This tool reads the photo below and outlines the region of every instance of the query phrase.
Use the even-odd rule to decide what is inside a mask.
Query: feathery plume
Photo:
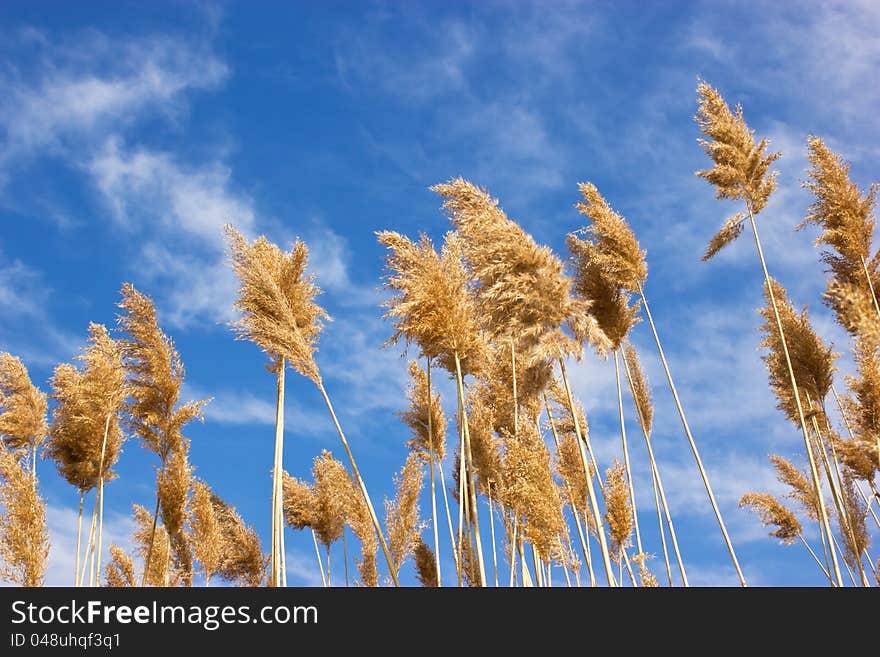
[[[133,561],[123,549],[115,545],[111,544],[109,548],[111,558],[106,567],[105,576],[105,586],[118,588],[121,587],[137,587],[135,569]]]
[[[224,502],[215,495],[213,499],[220,523],[223,538],[221,559],[218,573],[223,579],[241,586],[258,587],[263,584],[268,563],[268,557],[263,553],[256,530],[252,527],[248,527],[235,509]]]
[[[429,546],[419,538],[414,550],[414,558],[416,566],[416,574],[417,578],[423,587],[437,587],[438,583],[435,557],[433,552]]]
[[[624,467],[619,461],[615,460],[614,465],[606,471],[606,479],[604,487],[604,495],[606,503],[606,512],[605,517],[609,531],[611,553],[618,559],[622,557],[624,549],[630,545],[633,528],[632,514]]]
[[[476,386],[469,389],[467,395],[468,424],[470,433],[470,441],[476,487],[478,492],[497,499],[503,487],[502,443],[497,437],[495,432],[496,414],[492,406],[486,399],[484,395],[486,387]]]
[[[20,586],[31,587],[42,586],[49,552],[49,538],[46,522],[46,509],[44,500],[39,496],[35,480],[23,467],[24,452],[11,452],[0,444],[0,579]]]
[[[835,278],[829,282],[826,292],[823,297],[826,302],[834,311],[838,323],[866,348],[874,350],[880,349],[880,323],[870,290],[858,282],[845,281]]]
[[[223,533],[214,492],[204,481],[194,480],[192,486],[192,495],[188,520],[190,529],[188,537],[194,557],[201,565],[205,573],[205,586],[209,584],[211,577],[216,574],[220,567],[223,554]]]
[[[423,480],[423,459],[418,452],[410,452],[400,474],[395,477],[396,493],[394,499],[385,501],[385,523],[392,560],[392,565],[398,573],[403,564],[412,553],[420,539],[419,537],[424,525],[419,518],[419,496],[421,492]]]
[[[838,515],[839,533],[842,540],[844,557],[847,563],[854,570],[861,570],[860,562],[862,554],[870,548],[871,538],[866,527],[866,518],[868,511],[858,493],[854,479],[849,473],[844,473],[841,482],[842,501],[846,514],[850,521],[850,526],[845,525],[843,518]]]
[[[149,560],[144,578],[145,584],[160,587],[168,585],[169,574],[167,573],[166,566],[170,559],[170,543],[167,531],[160,524],[153,532],[154,522],[153,514],[141,505],[135,504],[133,508],[135,522],[137,526],[133,538],[136,548],[135,553],[145,564]]]
[[[837,456],[854,478],[868,482],[872,482],[878,470],[878,456],[876,443],[856,438],[845,440],[835,432],[830,432],[830,438]]]
[[[793,512],[778,501],[773,495],[766,493],[753,493],[743,495],[739,503],[739,507],[748,507],[760,514],[761,521],[764,526],[774,526],[777,528],[769,534],[779,539],[782,544],[792,544],[802,532],[801,524]]]
[[[654,410],[650,385],[642,368],[636,348],[629,341],[624,345],[623,354],[630,376],[630,389],[646,431],[649,436],[652,430]]]
[[[330,317],[314,300],[321,292],[314,281],[314,276],[306,273],[308,262],[308,247],[298,239],[290,253],[286,253],[262,236],[251,243],[231,225],[226,225],[226,233],[232,266],[240,281],[239,296],[234,304],[243,317],[232,325],[238,338],[252,341],[268,354],[271,359],[282,358],[299,373],[318,384],[321,379],[314,357],[321,330]]]
[[[770,455],[770,459],[776,470],[778,480],[788,486],[790,490],[787,496],[798,503],[810,519],[818,521],[818,500],[814,486],[810,483],[809,476],[801,472],[789,461],[783,457],[776,455]]]
[[[592,519],[592,514],[588,503],[586,479],[581,461],[576,438],[572,432],[560,436],[559,449],[556,458],[556,472],[566,485],[562,492],[563,502],[572,506],[577,512],[590,519],[589,527],[592,532],[595,524]]]
[[[610,282],[636,294],[647,279],[646,251],[642,250],[633,232],[623,217],[612,209],[593,183],[587,182],[577,185],[584,199],[576,204],[578,211],[592,221],[589,225],[569,235],[570,247],[574,249],[583,248],[583,240],[576,238],[578,234],[585,235],[590,245],[590,262],[601,271]]]
[[[547,561],[555,554],[565,527],[559,491],[553,480],[550,455],[539,432],[538,426],[526,417],[522,422],[516,438],[509,434],[503,435],[505,449],[504,458],[504,486],[502,502],[519,517],[523,519],[522,536],[531,543],[541,559]]]
[[[640,577],[642,587],[650,588],[659,587],[659,584],[656,578],[650,571],[647,566],[647,562],[651,557],[651,555],[640,553],[632,558],[632,561],[638,565],[639,569],[639,579]]]
[[[534,344],[546,333],[555,331],[572,315],[579,302],[571,297],[571,281],[565,276],[563,264],[548,247],[539,245],[515,222],[510,219],[487,192],[460,177],[446,183],[433,186],[432,190],[444,198],[443,206],[462,239],[464,256],[478,284],[477,291],[481,314],[487,318],[487,325],[494,338],[513,338]]]
[[[423,234],[417,243],[393,231],[377,232],[379,242],[387,248],[385,286],[394,294],[384,305],[387,310],[385,317],[392,320],[395,332],[385,344],[393,344],[403,338],[407,344],[415,343],[428,358],[438,358],[445,369],[455,372],[454,357],[456,353],[466,371],[473,372],[479,368],[485,342],[480,330],[470,280],[463,261],[463,243],[459,236],[451,232],[447,234],[440,254],[436,251],[430,239]]]
[[[425,461],[429,461],[432,447],[436,461],[443,461],[445,457],[446,435],[446,418],[443,412],[440,393],[433,394],[429,402],[428,380],[426,371],[419,367],[415,361],[410,361],[409,366],[410,382],[407,392],[409,407],[398,414],[412,432],[412,437],[407,443],[408,448],[422,454]],[[429,437],[429,413],[430,415],[431,434]]]
[[[765,207],[770,196],[776,188],[776,172],[769,171],[772,163],[781,157],[781,152],[767,153],[769,142],[766,138],[755,144],[754,133],[747,125],[740,104],[733,113],[720,93],[704,81],[700,81],[697,89],[699,105],[696,120],[706,138],[698,140],[714,164],[714,168],[698,171],[696,175],[703,178],[716,187],[717,198],[740,199],[745,200],[753,214],[757,214]],[[726,224],[722,231],[735,232]],[[723,240],[719,235],[712,241]]]
[[[740,235],[745,227],[746,212],[738,212],[726,220],[722,227],[711,239],[701,260],[706,263],[726,246],[734,242]]]
[[[31,383],[27,370],[20,359],[4,351],[0,356],[0,437],[6,448],[14,450],[28,448],[35,455],[48,433],[47,418],[47,396]]]
[[[188,462],[189,441],[182,438],[169,456],[165,468],[158,473],[156,485],[161,519],[169,538],[174,559],[175,568],[186,586],[192,586],[192,551],[190,542],[184,531],[188,513],[187,509],[192,480],[193,469]]]
[[[182,431],[187,423],[204,418],[202,410],[209,400],[193,401],[179,404],[180,389],[184,381],[184,367],[173,341],[158,325],[156,310],[152,300],[127,282],[122,289],[122,299],[118,306],[124,311],[118,318],[120,329],[127,335],[121,342],[125,365],[129,374],[130,398],[128,407],[130,430],[141,439],[145,447],[158,455],[164,461],[183,439]]]
[[[594,245],[573,235],[569,235],[568,242],[574,276],[575,289],[579,297],[589,304],[590,312],[595,319],[599,328],[606,338],[612,351],[618,349],[634,325],[639,321],[637,317],[641,303],[638,299],[630,306],[630,295],[605,275],[602,269],[592,261],[597,250]]]
[[[110,337],[105,326],[92,323],[89,327],[89,344],[76,359],[83,362],[82,370],[70,364],[58,365],[52,377],[52,398],[55,403],[47,446],[47,453],[56,463],[59,473],[72,485],[85,492],[96,486],[100,472],[105,482],[116,478],[113,468],[118,460],[124,438],[120,426],[120,413],[128,392],[121,344]]]
[[[819,409],[833,382],[834,362],[838,354],[834,353],[832,347],[825,345],[810,324],[806,308],[799,315],[788,300],[786,290],[771,278],[776,306],[786,339],[790,359],[802,401],[808,398],[817,403]],[[774,309],[768,293],[765,288],[766,305],[758,311],[765,322],[759,327],[764,337],[759,347],[769,350],[763,357],[769,373],[770,385],[778,400],[777,406],[796,426],[800,427],[800,418],[779,332],[776,325]]]
[[[813,193],[814,201],[809,207],[806,216],[798,228],[813,224],[820,227],[823,231],[817,239],[817,245],[825,245],[836,252],[825,251],[822,257],[837,279],[844,282],[857,280],[865,287],[863,264],[870,260],[871,243],[875,225],[873,214],[877,201],[878,185],[874,184],[864,193],[849,177],[850,165],[839,155],[831,151],[820,137],[808,136],[808,157],[811,167],[808,172],[809,179],[802,186]],[[874,270],[872,278],[876,278],[877,274]]]

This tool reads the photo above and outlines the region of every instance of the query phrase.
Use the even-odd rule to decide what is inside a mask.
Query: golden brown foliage
[[[435,557],[433,552],[429,546],[420,539],[417,543],[414,552],[414,558],[416,566],[416,577],[423,587],[437,587],[438,583]]]
[[[447,233],[441,252],[437,253],[430,239],[423,234],[417,243],[391,230],[377,233],[380,243],[387,248],[385,286],[394,294],[384,305],[386,309],[385,318],[391,318],[395,331],[387,343],[395,343],[403,338],[407,344],[414,343],[430,358],[437,358],[445,369],[455,372],[454,356],[458,355],[465,372],[478,370],[485,342],[480,330],[471,284],[463,261],[462,240],[454,233]]]
[[[487,328],[495,338],[515,338],[529,345],[537,343],[545,333],[557,331],[580,304],[571,297],[571,281],[565,276],[563,264],[548,247],[539,245],[516,223],[510,219],[486,191],[461,178],[430,188],[444,198],[443,206],[462,239],[464,256],[478,285],[477,294],[481,313],[487,320]]]
[[[583,198],[576,206],[581,214],[591,219],[591,224],[568,236],[571,247],[571,241],[583,242],[575,236],[579,234],[585,235],[590,245],[590,263],[599,269],[610,282],[636,294],[647,279],[646,251],[642,250],[633,232],[623,217],[612,209],[593,183],[587,182],[578,185]]]
[[[186,586],[192,586],[192,552],[190,542],[184,531],[188,512],[187,508],[191,485],[193,468],[188,463],[189,441],[184,438],[179,441],[168,458],[164,469],[159,471],[156,484],[161,520],[170,539],[175,568]]]
[[[864,286],[862,261],[868,262],[870,258],[871,243],[875,225],[873,213],[876,206],[878,187],[875,183],[864,194],[849,176],[850,165],[827,147],[821,138],[808,136],[808,158],[812,168],[808,171],[809,179],[802,185],[814,194],[814,200],[799,228],[812,224],[819,226],[823,231],[817,239],[817,245],[826,245],[837,253],[824,252],[822,257],[839,281],[849,281],[861,279]]]
[[[832,308],[835,312],[838,323],[862,344],[862,348],[875,350],[880,349],[880,321],[869,289],[866,284],[859,282],[851,282],[835,279],[829,282],[827,290],[823,298]]]
[[[766,493],[747,493],[740,499],[739,507],[748,507],[760,514],[761,521],[764,526],[774,525],[776,529],[769,534],[779,539],[782,544],[792,544],[802,532],[801,524],[793,512],[778,501],[773,495]]]
[[[137,526],[133,538],[136,545],[135,553],[145,563],[149,552],[150,554],[150,563],[144,579],[146,584],[160,587],[170,585],[170,575],[168,567],[171,555],[171,548],[168,534],[163,526],[157,525],[155,535],[152,542],[152,553],[150,549],[153,521],[153,514],[141,505],[135,504],[133,508],[135,521]]]
[[[20,586],[31,587],[42,586],[49,552],[49,537],[46,522],[46,504],[38,494],[36,482],[24,468],[24,452],[10,452],[0,444],[0,579]]]
[[[632,511],[629,499],[629,495],[624,466],[616,459],[614,465],[606,471],[606,480],[603,488],[606,505],[606,512],[605,517],[608,527],[610,542],[609,548],[612,555],[615,559],[621,558],[624,550],[630,546],[633,527]]]
[[[260,587],[264,580],[269,557],[263,553],[256,530],[252,527],[248,527],[234,508],[228,505],[215,495],[213,499],[215,510],[221,526],[223,548],[218,573],[224,579],[237,585],[251,587]]]
[[[808,399],[816,403],[819,409],[831,386],[835,369],[834,362],[837,356],[831,347],[825,345],[810,324],[806,308],[799,315],[788,300],[786,290],[775,281],[771,280],[777,309],[785,337],[791,363],[804,411],[809,410]],[[795,425],[800,426],[800,418],[778,328],[776,324],[774,310],[768,292],[765,287],[766,305],[758,311],[765,321],[760,327],[764,339],[759,346],[768,350],[762,358],[768,370],[770,385],[778,400],[777,406]]]
[[[426,371],[420,368],[414,360],[409,362],[410,384],[407,391],[408,408],[398,414],[413,434],[407,444],[408,448],[420,452],[426,461],[430,461],[432,448],[436,462],[445,459],[446,437],[446,418],[443,412],[440,393],[432,394],[429,402],[428,378]],[[431,430],[429,436],[429,413]]]
[[[857,342],[853,349],[859,376],[846,378],[852,395],[843,398],[843,406],[856,437],[857,444],[864,445],[863,450],[876,451],[876,438],[880,432],[880,358],[877,351],[862,342]],[[877,457],[875,452],[873,465],[877,466]]]
[[[502,445],[495,432],[495,413],[491,405],[486,402],[483,394],[486,389],[482,387],[473,387],[468,389],[467,396],[468,418],[471,452],[476,488],[479,493],[497,498],[503,488],[504,477],[501,451]]]
[[[178,405],[181,386],[184,380],[184,367],[172,339],[163,332],[158,324],[155,306],[150,298],[127,283],[122,287],[122,299],[118,306],[124,311],[119,317],[119,325],[127,337],[121,341],[125,365],[129,375],[130,400],[127,406],[130,428],[142,441],[145,447],[157,454],[164,461],[184,440],[182,432],[185,425],[192,421],[203,417],[202,409],[208,400],[186,402]]]
[[[267,353],[272,360],[283,358],[295,371],[320,384],[320,375],[314,356],[323,324],[331,318],[314,300],[321,292],[314,282],[314,276],[306,273],[308,262],[308,247],[298,239],[290,253],[285,252],[262,236],[251,243],[231,225],[226,225],[226,233],[232,266],[240,281],[239,294],[234,306],[242,313],[242,318],[233,324],[238,339],[250,340]]]
[[[834,431],[830,436],[837,457],[845,466],[854,478],[868,482],[872,482],[878,469],[878,462],[877,443],[855,438],[846,441]]]
[[[818,521],[819,504],[815,489],[808,475],[801,472],[789,460],[777,455],[770,455],[770,459],[776,470],[778,480],[787,485],[790,489],[787,497],[797,502],[810,519]]]
[[[385,524],[391,556],[391,565],[398,573],[408,557],[412,554],[418,542],[424,523],[419,520],[419,496],[422,490],[424,461],[418,452],[410,452],[400,474],[395,477],[396,493],[393,500],[385,499]]]
[[[578,296],[589,304],[590,312],[595,319],[601,332],[606,337],[611,349],[618,349],[634,325],[639,321],[637,317],[641,302],[638,300],[630,306],[631,295],[617,285],[605,275],[602,269],[592,261],[597,250],[592,244],[573,235],[569,235],[568,242],[574,273],[575,288]]]
[[[633,557],[632,561],[638,565],[639,569],[639,575],[641,582],[641,586],[649,588],[659,587],[659,584],[656,578],[650,571],[647,566],[648,559],[652,558],[650,554],[641,553]]]
[[[866,551],[870,549],[871,539],[866,526],[867,509],[856,489],[855,481],[848,473],[844,473],[841,483],[842,503],[847,516],[851,522],[847,527],[842,519],[838,514],[839,532],[844,557],[852,570],[860,570],[861,555]]]
[[[718,91],[705,82],[701,80],[697,88],[698,98],[698,110],[696,119],[705,138],[698,140],[714,164],[713,168],[699,171],[695,174],[716,187],[717,198],[740,199],[745,200],[752,213],[757,214],[765,207],[770,196],[776,188],[776,172],[770,172],[771,164],[781,157],[781,153],[767,153],[768,139],[763,139],[755,145],[754,133],[745,122],[741,105],[732,111]],[[732,235],[736,230],[730,228],[730,220],[721,231]],[[719,233],[712,241],[726,243]]]
[[[133,561],[123,549],[115,545],[110,545],[109,549],[111,557],[110,561],[107,563],[105,571],[105,587],[133,587],[137,586],[135,571],[135,567]]]
[[[0,355],[0,437],[7,449],[21,449],[27,447],[33,450],[39,449],[48,432],[47,423],[47,396],[31,383],[27,370],[19,358],[3,351]]]
[[[57,366],[52,379],[52,398],[55,403],[46,451],[56,463],[59,473],[72,485],[84,492],[96,486],[100,471],[105,482],[116,478],[113,468],[119,458],[124,437],[120,425],[120,414],[128,392],[121,344],[111,338],[103,325],[92,323],[89,327],[89,344],[77,358],[84,363],[82,370],[68,363]],[[104,450],[103,468],[101,464],[102,446]]]
[[[192,496],[189,514],[189,523],[190,531],[188,537],[194,557],[201,565],[205,572],[206,580],[210,579],[219,569],[223,555],[223,533],[214,494],[208,484],[199,480],[195,480],[192,485]]]
[[[654,410],[650,386],[647,377],[642,368],[638,354],[634,346],[627,342],[624,346],[623,355],[629,374],[630,389],[642,423],[649,436],[652,430]]]
[[[504,475],[503,504],[523,520],[522,537],[531,543],[541,559],[548,560],[555,554],[564,530],[564,522],[559,491],[553,480],[549,453],[540,435],[538,427],[530,420],[523,420],[517,438],[504,434]]]
[[[722,227],[711,239],[701,260],[705,262],[709,260],[717,254],[723,248],[737,239],[744,229],[746,216],[746,212],[738,212],[726,220]]]
[[[352,492],[352,483],[349,475],[342,463],[335,459],[329,451],[324,450],[320,456],[314,459],[312,472],[314,483],[308,484],[289,476],[286,472],[282,472],[283,500],[283,509],[287,524],[297,529],[308,527],[313,529],[318,539],[323,545],[328,546],[341,538],[344,530],[346,506],[345,496]]]
[[[587,501],[587,483],[576,438],[573,433],[568,433],[560,437],[559,449],[556,458],[556,472],[566,485],[562,490],[563,502],[572,506],[581,514],[591,518],[591,510]]]

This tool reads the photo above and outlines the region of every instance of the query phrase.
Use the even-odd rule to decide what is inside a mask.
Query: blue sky
[[[811,199],[799,186],[804,176],[806,134],[818,134],[853,163],[853,178],[866,185],[876,173],[880,133],[877,123],[880,11],[874,2],[750,3],[705,2],[541,3],[77,3],[12,1],[0,10],[0,347],[22,357],[38,385],[46,386],[54,366],[75,356],[91,320],[112,325],[123,280],[151,294],[187,365],[187,395],[213,397],[204,424],[191,428],[193,464],[204,478],[268,538],[274,385],[255,346],[235,341],[227,327],[236,283],[223,258],[222,225],[229,220],[251,236],[262,234],[287,247],[297,235],[309,243],[325,306],[334,318],[323,335],[318,361],[375,502],[391,492],[393,474],[404,462],[406,433],[395,415],[405,401],[406,365],[398,350],[381,348],[391,329],[380,317],[382,253],[373,231],[391,229],[441,238],[449,226],[428,186],[460,174],[487,188],[535,238],[561,251],[566,232],[579,227],[576,182],[590,179],[631,223],[649,256],[648,296],[691,423],[749,582],[755,584],[822,583],[817,570],[800,546],[780,547],[736,501],[748,489],[779,491],[766,456],[777,452],[798,460],[803,439],[775,408],[756,346],[761,276],[748,235],[708,264],[698,262],[707,241],[733,209],[692,173],[705,164],[693,118],[698,75],[718,87],[730,102],[742,102],[751,125],[781,152],[779,190],[759,219],[771,272],[789,288],[796,305],[809,304],[819,332],[846,353],[849,342],[820,303],[824,282],[812,231],[793,232]],[[732,584],[736,581],[663,380],[647,326],[640,324],[633,333],[655,388],[657,426],[654,441],[692,584]],[[343,453],[315,388],[289,375],[284,466],[301,478],[322,448]],[[572,369],[576,392],[585,404],[600,465],[607,467],[619,451],[612,363],[590,358]],[[106,497],[109,540],[128,541],[130,504],[152,505],[155,458],[130,441]],[[72,568],[76,496],[45,461],[39,467],[54,543],[48,583],[67,584]],[[631,439],[646,549],[660,555],[644,445]],[[311,537],[287,532],[289,584],[316,583]],[[630,408],[630,436],[640,435]],[[839,368],[853,370],[845,355]]]

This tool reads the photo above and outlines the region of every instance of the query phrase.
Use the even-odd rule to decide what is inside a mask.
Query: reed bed
[[[57,365],[46,393],[33,383],[21,358],[0,353],[0,578],[21,586],[42,585],[50,546],[37,462],[49,458],[78,501],[76,558],[69,582],[77,586],[287,586],[285,531],[308,531],[315,552],[314,579],[326,586],[399,586],[406,576],[425,587],[548,586],[689,586],[686,562],[691,537],[676,531],[677,510],[667,495],[669,479],[652,443],[656,415],[675,412],[730,560],[731,572],[743,587],[747,582],[675,383],[647,297],[648,255],[628,222],[591,182],[579,183],[563,257],[539,242],[510,217],[489,191],[461,177],[432,186],[450,227],[436,246],[432,238],[379,230],[375,236],[385,249],[385,316],[391,330],[385,346],[407,354],[408,387],[397,414],[408,431],[405,456],[380,519],[345,433],[325,385],[317,358],[321,333],[331,317],[317,301],[322,289],[308,268],[309,247],[298,239],[288,252],[261,235],[252,241],[231,225],[226,228],[230,265],[239,280],[234,335],[259,347],[275,383],[274,450],[264,492],[271,538],[266,550],[257,532],[198,475],[186,426],[202,417],[207,400],[184,400],[184,364],[150,297],[127,283],[122,286],[117,327],[92,324],[76,361]],[[748,126],[742,106],[730,107],[719,91],[701,80],[697,88],[697,121],[710,167],[696,173],[737,207],[709,242],[701,258],[708,262],[750,228],[763,281],[755,344],[761,350],[771,394],[804,443],[802,452],[768,457],[782,493],[743,491],[739,506],[750,509],[782,546],[800,545],[800,558],[832,587],[880,584],[873,537],[880,528],[880,302],[880,253],[872,249],[878,186],[863,190],[851,180],[849,164],[815,135],[805,139],[809,168],[802,186],[813,200],[801,225],[819,227],[817,245],[828,283],[821,300],[848,334],[856,373],[838,380],[837,353],[816,330],[806,307],[797,306],[764,255],[758,223],[776,189],[776,152]],[[291,369],[316,386],[346,454],[343,462],[324,449],[310,464],[285,462],[285,375]],[[134,437],[156,460],[155,498],[132,504],[132,549],[103,544],[103,511],[127,440]],[[594,434],[569,374],[585,358],[615,373],[613,389],[602,391],[616,408],[617,437]],[[637,333],[654,345],[675,408],[655,407],[653,389],[643,368]]]

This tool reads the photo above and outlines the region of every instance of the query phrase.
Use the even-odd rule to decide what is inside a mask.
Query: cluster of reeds
[[[127,437],[135,437],[158,458],[154,511],[135,503],[134,554],[112,544],[104,571],[107,586],[192,586],[194,578],[253,586],[286,586],[285,528],[311,531],[320,581],[327,587],[344,580],[331,566],[332,547],[341,541],[345,586],[399,585],[407,561],[423,586],[550,586],[560,570],[566,586],[657,586],[648,545],[662,552],[665,585],[690,585],[652,439],[655,412],[652,390],[631,337],[640,323],[649,330],[682,430],[740,585],[747,584],[691,429],[646,296],[647,255],[629,224],[590,181],[580,184],[576,208],[584,225],[567,233],[565,259],[537,241],[484,189],[460,177],[432,187],[451,225],[439,247],[424,233],[415,238],[384,230],[376,235],[387,251],[385,263],[386,315],[393,329],[386,343],[412,350],[406,406],[398,412],[410,433],[406,456],[381,523],[322,378],[315,354],[328,313],[315,301],[321,292],[308,269],[308,247],[299,239],[288,252],[263,237],[251,241],[231,226],[226,227],[231,265],[240,282],[233,332],[263,350],[276,383],[276,417],[271,496],[271,545],[264,555],[256,531],[194,474],[185,427],[201,417],[205,401],[181,401],[184,367],[173,341],[160,327],[153,300],[126,283],[116,335],[94,323],[78,363],[58,365],[51,381],[51,423],[46,395],[33,385],[20,359],[0,354],[0,554],[5,578],[25,586],[42,583],[48,551],[45,506],[38,493],[36,462],[45,453],[80,496],[74,584],[94,586],[101,583],[103,498]],[[770,277],[756,222],[775,191],[774,152],[748,128],[741,106],[732,111],[716,89],[699,83],[697,118],[712,167],[696,173],[715,187],[718,198],[743,203],[707,245],[707,261],[751,227],[765,286],[760,345],[778,407],[803,436],[805,472],[781,455],[770,460],[795,510],[768,493],[748,492],[739,503],[756,511],[781,544],[801,543],[832,586],[866,585],[876,576],[868,520],[880,527],[875,479],[880,466],[880,307],[875,293],[880,255],[872,250],[876,187],[864,192],[850,178],[848,164],[816,137],[807,140],[810,169],[804,185],[815,198],[803,223],[817,225],[829,278],[824,300],[851,337],[857,372],[842,395],[834,388],[836,353],[815,332],[806,309],[798,311],[780,282]],[[312,462],[311,479],[297,479],[284,468],[284,396],[288,367],[316,384],[348,458],[344,464],[326,450]],[[614,371],[619,434],[612,464],[598,461],[585,411],[568,375],[572,363],[594,357]],[[83,549],[82,512],[86,496],[94,489],[94,509]],[[653,501],[636,498],[638,472],[649,472]],[[349,572],[348,536],[360,543],[355,576]],[[643,440],[631,441],[626,415],[637,421]],[[440,396],[444,378],[451,382],[454,400]],[[427,487],[431,519],[423,518],[421,503]],[[836,410],[826,411],[830,393]]]

